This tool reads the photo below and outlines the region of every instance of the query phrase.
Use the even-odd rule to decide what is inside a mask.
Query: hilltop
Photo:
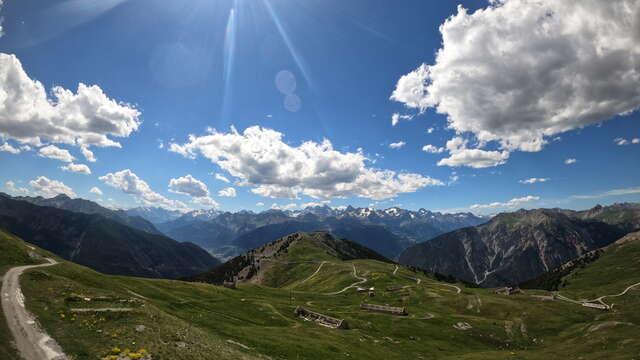
[[[249,282],[278,287],[296,280],[295,268],[301,265],[306,267],[310,264],[318,264],[332,260],[339,261],[361,259],[370,259],[390,263],[391,261],[378,253],[349,240],[336,238],[327,232],[318,231],[307,234],[300,232],[292,234],[260,246],[232,259],[208,272],[190,279],[194,281],[202,281],[217,284],[221,284],[226,281],[232,281]]]

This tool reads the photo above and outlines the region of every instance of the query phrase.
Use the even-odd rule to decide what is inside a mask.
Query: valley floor
[[[545,301],[546,291],[525,290],[523,294],[508,296],[495,294],[489,289],[475,289],[440,282],[402,266],[370,260],[339,261],[334,258],[317,256],[313,261],[275,264],[265,281],[276,288],[246,283],[232,289],[207,284],[110,276],[67,262],[26,272],[21,279],[27,307],[70,357],[77,359],[108,358],[117,351],[135,354],[149,353],[152,359],[490,359],[640,359],[640,341],[637,336],[640,317],[636,312],[640,303],[640,288],[630,288],[625,295],[615,298],[615,306],[610,312],[593,309],[562,301]],[[346,321],[349,329],[333,329],[297,317],[293,312],[298,306]],[[607,294],[617,294],[629,285],[609,284],[596,294],[569,285],[560,292],[573,299],[590,299]],[[362,303],[406,307],[408,316],[400,316],[359,310]],[[374,287],[374,296],[356,290],[357,286]],[[569,281],[577,284],[592,275],[586,272]],[[399,287],[398,291],[387,291],[387,287]]]

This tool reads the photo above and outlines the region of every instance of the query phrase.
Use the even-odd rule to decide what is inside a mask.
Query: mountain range
[[[203,247],[219,258],[227,259],[277,238],[299,231],[326,230],[339,237],[346,237],[363,245],[367,246],[389,258],[395,258],[407,246],[459,228],[481,224],[489,219],[469,213],[446,214],[422,209],[414,211],[394,207],[383,210],[368,208],[355,208],[350,206],[342,208],[333,208],[325,205],[312,207],[297,211],[269,210],[258,213],[247,211],[233,213],[214,210],[197,210],[165,222],[156,222],[160,218],[167,218],[156,215],[163,211],[159,209],[131,209],[128,213],[142,216],[153,222],[160,231],[179,241],[190,241]],[[155,214],[148,217],[144,214]]]
[[[165,278],[177,278],[202,273],[220,262],[198,246],[191,243],[181,243],[155,232],[148,232],[124,224],[130,221],[140,224],[145,224],[147,220],[116,216],[121,213],[91,205],[90,201],[78,199],[69,199],[63,195],[46,201],[32,198],[27,201],[0,193],[0,228],[27,239],[32,243],[66,259],[102,272],[110,274]],[[44,206],[34,205],[35,201],[54,206]],[[63,209],[72,207],[75,211]]]
[[[628,233],[640,229],[640,204],[616,204],[608,207],[597,206],[590,210],[579,211],[552,209],[520,210],[516,212],[499,214],[486,223],[478,226],[459,229],[405,249],[399,256],[400,263],[419,267],[428,271],[452,276],[485,287],[517,284],[536,277],[586,253],[606,246]]]

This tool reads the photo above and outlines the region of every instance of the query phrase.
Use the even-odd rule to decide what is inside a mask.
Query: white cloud
[[[27,188],[21,187],[17,187],[14,181],[8,181],[5,183],[5,187],[10,194],[15,195],[25,195],[29,194],[29,190]]]
[[[393,149],[397,149],[401,148],[407,144],[403,141],[398,141],[400,142],[391,143],[389,144],[389,148]]]
[[[640,187],[633,188],[617,189],[607,191],[602,193],[589,195],[574,195],[570,198],[579,199],[595,199],[608,197],[613,196],[620,196],[625,195],[640,194]]]
[[[91,174],[91,170],[90,169],[87,165],[83,164],[79,164],[69,163],[69,164],[59,167],[64,171],[78,173],[86,175],[90,175]]]
[[[175,193],[190,196],[192,202],[200,205],[217,207],[219,204],[214,199],[210,198],[210,191],[206,185],[189,174],[183,177],[171,179],[169,185],[169,191]]]
[[[496,202],[488,204],[482,204],[484,205],[476,204],[471,206],[470,209],[478,210],[481,209],[509,208],[513,208],[527,202],[538,200],[541,198],[537,196],[525,196],[527,197],[515,198],[510,200],[506,202]]]
[[[8,152],[14,154],[18,154],[22,151],[19,149],[14,147],[7,142],[4,142],[0,147],[0,151],[4,152]]]
[[[627,145],[629,144],[629,141],[623,138],[618,138],[620,137],[616,138],[615,137],[614,141],[616,144],[620,146]]]
[[[330,141],[325,139],[322,143],[307,141],[296,147],[283,142],[283,133],[253,125],[240,134],[233,127],[231,133],[222,133],[214,130],[209,134],[201,137],[189,136],[189,142],[183,145],[172,143],[169,150],[193,159],[199,154],[209,159],[231,175],[240,179],[238,186],[255,186],[251,192],[267,197],[296,199],[301,193],[319,199],[353,196],[378,200],[393,197],[401,193],[414,192],[428,186],[444,185],[440,180],[413,173],[399,173],[389,170],[372,169],[365,166],[366,158],[361,151],[353,153],[335,151]]]
[[[565,160],[564,163],[568,165],[576,163],[578,161],[574,158],[569,158]]]
[[[288,204],[281,206],[275,203],[273,203],[271,207],[271,209],[278,210],[290,210],[295,208],[296,206],[297,208],[297,204],[293,203]]]
[[[430,134],[434,132],[436,130],[432,127],[427,129],[427,133]]]
[[[396,126],[399,122],[401,120],[410,120],[414,117],[411,115],[403,115],[396,113],[395,112],[392,116],[392,120],[391,122],[392,126]]]
[[[70,197],[75,198],[77,196],[73,190],[60,181],[48,179],[47,177],[43,176],[39,176],[38,178],[29,182],[30,186],[34,189],[34,192],[44,197],[49,198],[54,197],[60,194],[65,194]]]
[[[640,143],[640,138],[634,138],[630,140],[625,139],[620,137],[616,138],[615,137],[614,141],[617,145],[621,146]]]
[[[442,153],[446,150],[442,147],[437,147],[433,145],[429,144],[424,146],[423,145],[422,151],[435,154],[440,153]]]
[[[474,168],[483,168],[496,166],[504,164],[509,157],[509,152],[505,151],[489,151],[478,149],[468,149],[467,146],[468,140],[459,137],[455,137],[447,142],[446,147],[450,155],[448,158],[441,159],[437,164],[439,166],[448,166],[452,167],[467,166]]]
[[[92,187],[89,192],[99,196],[103,195],[103,192],[97,187]]]
[[[532,184],[546,182],[550,180],[550,178],[537,178],[533,177],[535,178],[523,179],[525,180],[520,180],[519,183],[524,184]]]
[[[148,206],[156,206],[168,209],[187,210],[187,206],[182,202],[175,200],[170,200],[152,190],[148,184],[129,169],[127,169],[113,173],[109,173],[99,178],[102,181],[108,185],[121,190],[122,191],[127,194],[133,195],[139,201]]]
[[[82,146],[81,148],[81,152],[87,161],[92,162],[96,162],[97,159],[95,158],[94,153],[85,146]]]
[[[263,207],[266,205],[262,202],[257,202],[256,205],[256,207]]]
[[[132,132],[137,130],[140,124],[139,118],[140,112],[128,104],[119,103],[107,97],[98,85],[90,86],[80,83],[76,93],[57,86],[51,90],[54,99],[49,99],[42,83],[29,77],[15,55],[0,53],[0,116],[0,136],[35,145],[40,145],[45,142],[90,146],[121,146],[109,137],[128,137]]]
[[[218,192],[218,196],[223,197],[236,197],[236,192],[235,188],[231,187],[229,187],[224,189],[223,189]]]
[[[549,138],[561,133],[601,122],[637,110],[640,106],[640,35],[640,2],[633,0],[604,1],[528,0],[495,0],[486,8],[470,13],[462,7],[441,26],[442,46],[433,65],[424,64],[400,78],[391,99],[422,111],[434,107],[438,113],[447,115],[448,124],[457,134],[472,133],[483,144],[496,140],[502,150],[540,151]]]
[[[219,173],[216,173],[215,175],[215,179],[222,181],[226,183],[230,183],[231,181],[223,175]]]
[[[52,159],[58,160],[64,162],[71,162],[75,159],[68,150],[59,148],[54,145],[48,145],[50,146],[43,147],[39,149],[39,156]]]
[[[204,197],[209,196],[210,193],[206,185],[202,182],[196,179],[189,174],[183,177],[171,179],[169,185],[169,191],[175,193],[186,195],[193,197]]]

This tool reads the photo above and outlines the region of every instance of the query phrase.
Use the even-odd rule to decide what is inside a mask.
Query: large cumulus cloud
[[[365,163],[367,159],[361,152],[341,152],[334,150],[332,144],[326,139],[320,143],[308,141],[298,146],[291,146],[283,141],[283,134],[274,130],[253,126],[240,133],[234,129],[229,134],[212,130],[210,134],[203,136],[190,136],[188,143],[181,145],[174,143],[169,147],[171,151],[193,158],[200,154],[219,166],[233,176],[239,179],[238,186],[253,186],[253,193],[272,198],[298,198],[301,193],[319,199],[354,196],[379,200],[394,197],[401,193],[414,192],[427,186],[444,185],[441,181],[413,173],[397,173],[393,171],[368,168]]]
[[[52,99],[48,98],[45,88],[39,81],[31,79],[24,70],[20,61],[13,55],[0,53],[0,137],[12,138],[22,143],[37,145],[49,142],[80,146],[121,147],[112,137],[127,137],[138,129],[140,112],[129,104],[119,103],[109,98],[98,85],[89,86],[79,83],[76,93],[58,86],[51,89]]]
[[[424,64],[400,78],[391,98],[421,111],[431,108],[447,116],[449,127],[459,134],[468,132],[474,134],[480,147],[495,140],[501,150],[540,151],[549,136],[597,123],[637,110],[640,106],[640,3],[635,0],[602,1],[598,0],[495,0],[486,8],[470,13],[462,7],[441,26],[442,46],[433,65]]]

